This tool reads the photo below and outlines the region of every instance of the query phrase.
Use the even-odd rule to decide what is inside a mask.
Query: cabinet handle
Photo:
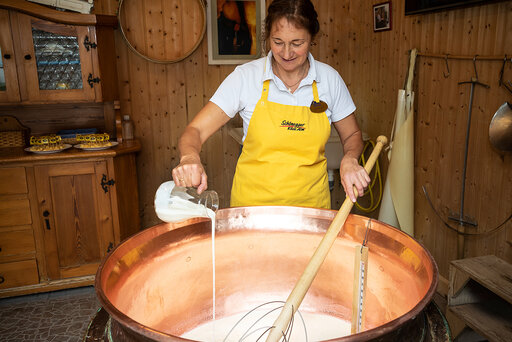
[[[111,186],[115,184],[115,180],[113,179],[111,179],[107,181],[107,177],[104,173],[102,176],[101,182],[100,184],[105,193],[109,192],[108,191],[108,187],[106,186]]]
[[[6,53],[7,54],[5,54],[2,56],[6,59],[10,59],[11,57],[11,55]]]
[[[46,210],[43,213],[44,218],[45,216],[45,222],[46,228],[47,230],[51,230],[49,219],[47,218],[50,214],[48,210]]]
[[[93,83],[98,83],[100,82],[100,78],[99,77],[93,78],[93,75],[90,73],[89,73],[87,81],[91,88],[93,88]]]
[[[28,54],[23,57],[27,60],[29,60],[33,57],[29,54]]]
[[[86,35],[83,43],[87,51],[89,51],[91,47],[92,48],[96,48],[97,46],[97,44],[95,43],[90,41],[88,36]]]
[[[5,278],[2,276],[0,276],[0,284],[1,284],[5,282]]]

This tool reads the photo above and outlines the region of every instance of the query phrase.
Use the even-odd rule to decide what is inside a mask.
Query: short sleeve
[[[214,103],[220,107],[231,119],[242,109],[241,98],[241,91],[243,88],[243,76],[241,71],[238,66],[232,73],[227,76],[210,99],[210,101]]]
[[[332,83],[331,91],[332,101],[331,111],[332,115],[331,118],[331,122],[335,122],[339,121],[343,119],[355,111],[356,108],[348,89],[345,83],[337,71],[333,69],[332,78],[329,83],[333,82]]]

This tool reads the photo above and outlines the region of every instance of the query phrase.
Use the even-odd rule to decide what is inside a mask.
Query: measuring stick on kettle
[[[319,269],[342,228],[352,208],[353,203],[348,196],[347,196],[333,221],[331,223],[322,240],[314,253],[300,278],[284,304],[280,314],[273,325],[266,340],[268,342],[277,342],[284,336],[291,319],[299,307],[305,295],[312,283]],[[387,143],[388,139],[384,136],[378,136],[376,144],[365,166],[366,173],[370,173],[382,149]],[[354,186],[354,192],[357,198],[358,193]]]

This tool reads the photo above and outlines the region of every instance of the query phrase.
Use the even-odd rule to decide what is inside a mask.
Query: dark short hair
[[[306,29],[310,34],[313,39],[319,31],[319,27],[318,16],[313,4],[310,0],[274,0],[268,8],[268,12],[265,21],[265,26],[264,39],[266,40],[269,38],[271,29],[274,23],[282,18],[285,18],[299,27]]]

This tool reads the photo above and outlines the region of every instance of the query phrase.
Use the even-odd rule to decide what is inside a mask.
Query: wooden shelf
[[[452,261],[450,267],[450,284],[448,296],[448,310],[461,320],[469,327],[484,337],[492,341],[512,341],[512,265],[495,256],[491,255]]]

